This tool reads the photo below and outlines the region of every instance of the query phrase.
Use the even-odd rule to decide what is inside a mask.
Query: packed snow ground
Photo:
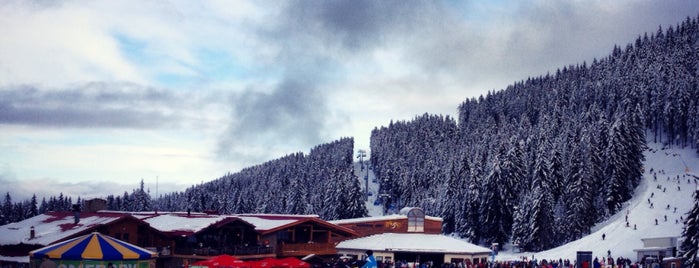
[[[520,252],[509,244],[504,246],[495,259],[500,261],[534,257],[539,260],[546,259],[575,259],[577,251],[592,251],[594,257],[606,257],[609,250],[613,258],[624,257],[636,262],[637,258],[635,250],[643,248],[642,238],[671,237],[680,237],[684,226],[682,219],[686,218],[693,205],[693,192],[698,189],[699,159],[694,149],[663,148],[661,144],[649,144],[649,149],[645,153],[644,179],[636,190],[632,199],[626,202],[620,212],[593,227],[590,235],[553,249],[541,252]],[[368,174],[368,188],[373,194],[369,196],[366,205],[370,216],[382,216],[383,212],[380,205],[374,205],[377,195],[378,183],[373,183],[374,175],[371,169],[362,170],[357,162],[357,174],[360,179],[363,191],[365,187],[364,176]],[[626,223],[628,215],[628,227]],[[601,239],[604,233],[605,239]]]
[[[362,191],[366,191],[368,187],[368,192],[372,194],[367,196],[366,203],[366,207],[370,216],[383,216],[383,206],[379,205],[374,205],[378,197],[379,183],[377,183],[375,175],[370,167],[369,161],[365,160],[363,163],[363,167],[359,162],[355,162],[355,173],[360,180],[360,184]]]

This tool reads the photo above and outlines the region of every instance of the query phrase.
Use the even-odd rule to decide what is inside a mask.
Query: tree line
[[[193,186],[182,192],[166,194],[156,199],[154,203],[160,210],[175,211],[211,211],[228,214],[247,213],[304,214],[314,214],[328,220],[362,217],[368,214],[364,202],[365,198],[360,188],[359,178],[354,173],[353,158],[354,142],[353,138],[342,138],[342,139],[314,147],[308,155],[299,152],[258,165],[246,168],[234,174],[229,174],[212,181]]]
[[[567,66],[550,74],[519,81],[502,90],[466,100],[458,108],[458,120],[446,116],[425,114],[408,121],[391,122],[388,126],[373,129],[371,137],[371,160],[375,172],[381,181],[381,191],[390,195],[388,203],[398,206],[421,206],[427,214],[443,217],[443,232],[457,234],[479,244],[503,243],[510,241],[527,251],[538,251],[554,247],[579,238],[589,233],[592,226],[616,212],[629,200],[642,177],[646,140],[673,146],[699,148],[699,96],[697,85],[699,62],[699,24],[696,19],[688,18],[677,26],[641,36],[624,48],[616,45],[609,56],[592,62]]]

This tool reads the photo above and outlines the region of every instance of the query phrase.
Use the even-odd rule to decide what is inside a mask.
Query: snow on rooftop
[[[255,230],[262,231],[270,230],[286,225],[293,223],[300,219],[284,219],[282,218],[278,219],[274,219],[264,218],[253,216],[239,216],[237,217],[255,226]]]
[[[422,252],[457,253],[483,253],[487,254],[491,252],[490,249],[472,244],[462,240],[443,235],[435,234],[413,233],[384,233],[360,238],[342,241],[335,247],[339,249],[353,249],[381,251],[399,251]]]
[[[73,213],[67,212],[53,212],[40,215],[22,221],[8,224],[0,227],[0,245],[33,244],[44,246],[67,237],[89,229],[94,226],[98,225],[107,224],[121,218],[122,216],[111,214],[91,214],[81,213],[79,224],[74,224],[74,217]],[[33,226],[34,228],[35,238],[30,238],[30,231]]]
[[[187,232],[196,233],[220,221],[224,220],[227,216],[213,215],[201,215],[191,216],[176,214],[161,214],[141,219],[148,223],[152,227],[163,232]]]
[[[347,224],[351,223],[368,222],[375,221],[404,219],[408,217],[406,215],[396,214],[391,214],[393,215],[378,216],[368,217],[356,218],[339,220],[329,221],[330,223],[335,224]]]

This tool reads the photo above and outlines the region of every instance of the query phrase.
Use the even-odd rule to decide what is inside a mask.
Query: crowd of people
[[[634,262],[627,258],[623,258],[619,257],[614,260],[609,253],[607,257],[596,257],[588,263],[587,260],[577,267],[575,260],[563,259],[553,259],[549,260],[545,259],[539,260],[532,258],[523,257],[519,260],[475,262],[475,263],[469,261],[452,263],[445,263],[441,264],[440,268],[660,268],[660,260],[653,258],[645,258],[638,262]],[[420,263],[404,261],[391,262],[371,260],[368,256],[366,260],[357,260],[339,259],[337,263],[327,265],[327,267],[340,268],[435,268],[434,262],[428,261]]]
[[[563,259],[554,259],[548,260],[546,259],[538,260],[534,258],[529,259],[525,257],[520,260],[516,260],[474,263],[446,263],[442,265],[442,268],[656,268],[660,267],[660,261],[655,258],[644,258],[639,262],[634,262],[627,258],[619,257],[615,259],[610,256],[608,257],[596,257],[589,263],[586,261],[578,266],[575,260]]]

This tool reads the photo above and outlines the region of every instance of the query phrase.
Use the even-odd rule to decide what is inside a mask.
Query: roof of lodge
[[[202,213],[172,212],[133,212],[111,211],[101,211],[91,213],[81,212],[79,224],[74,224],[74,212],[49,212],[18,222],[0,226],[0,246],[6,245],[29,244],[44,246],[73,237],[91,232],[96,228],[129,218],[136,221],[140,221],[156,230],[169,235],[190,235],[198,233],[207,228],[214,227],[237,221],[250,226],[258,232],[265,234],[273,232],[299,224],[310,222],[348,234],[357,235],[353,230],[321,220],[317,215],[252,214],[224,215]],[[30,228],[34,228],[35,236],[30,238]]]
[[[390,214],[392,215],[379,216],[367,217],[347,219],[330,221],[328,222],[335,224],[346,224],[355,223],[370,222],[379,221],[392,220],[407,219],[407,215],[397,214]],[[443,219],[439,217],[425,216],[425,220],[426,219],[437,221],[443,221]]]
[[[81,213],[79,224],[74,224],[74,217],[72,212],[48,212],[43,214],[18,222],[8,224],[0,227],[0,231],[3,235],[0,238],[0,245],[30,244],[45,245],[76,235],[82,234],[86,231],[102,225],[109,224],[127,217],[132,217],[127,214],[111,213]],[[34,238],[29,237],[31,228],[34,228],[35,234]]]
[[[345,249],[364,250],[382,251],[405,252],[419,252],[442,253],[469,254],[489,254],[492,250],[462,240],[447,236],[438,234],[410,233],[384,233],[370,236],[347,240],[341,242],[335,247],[339,250]]]

